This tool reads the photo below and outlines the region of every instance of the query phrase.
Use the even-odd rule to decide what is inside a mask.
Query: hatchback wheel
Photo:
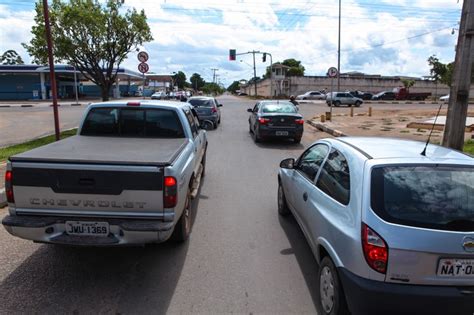
[[[279,181],[278,192],[278,213],[283,216],[288,216],[286,215],[290,214],[290,211],[287,204],[285,195],[284,194],[283,188],[280,182]]]
[[[334,101],[333,104],[334,106],[339,107],[341,104],[341,102],[339,101]]]
[[[360,107],[361,103],[360,101],[357,101],[355,104],[356,107]]]
[[[319,270],[317,280],[317,303],[316,303],[318,314],[335,315],[343,315],[349,314],[343,290],[339,280],[336,268],[330,258],[327,256],[322,259]]]

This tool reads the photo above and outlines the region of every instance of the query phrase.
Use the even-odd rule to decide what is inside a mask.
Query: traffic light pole
[[[270,95],[272,98],[273,94],[273,84],[272,71],[272,67],[273,63],[272,56],[270,53],[257,51],[248,51],[250,52],[242,53],[236,53],[235,56],[250,54],[254,55],[253,56],[253,60],[254,80],[254,85],[255,97],[257,97],[257,86],[256,75],[256,71],[255,54],[259,54],[268,55],[270,56],[270,61],[271,65],[270,66]],[[235,52],[235,49],[231,51]],[[235,58],[233,59],[229,59],[231,60],[235,60]]]

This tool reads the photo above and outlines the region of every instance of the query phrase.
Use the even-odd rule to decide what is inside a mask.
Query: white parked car
[[[156,92],[151,95],[151,99],[158,99],[158,100],[166,98],[165,97],[165,93],[161,91],[157,92]]]
[[[440,101],[445,102],[449,102],[449,94],[447,95],[441,96],[439,99]]]
[[[325,94],[318,91],[309,91],[305,93],[296,97],[296,99],[301,100],[310,100],[314,99],[318,100],[322,100],[326,99],[326,95]]]

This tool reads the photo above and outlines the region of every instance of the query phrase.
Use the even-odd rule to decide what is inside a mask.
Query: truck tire
[[[192,206],[191,202],[190,191],[188,190],[185,203],[185,206],[181,216],[176,225],[172,235],[172,239],[177,242],[185,242],[189,237],[191,231],[192,215]]]
[[[201,177],[205,177],[206,163],[207,147],[206,145],[206,149],[201,162],[202,166],[202,170]]]

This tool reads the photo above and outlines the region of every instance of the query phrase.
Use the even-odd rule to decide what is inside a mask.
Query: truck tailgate
[[[187,144],[189,140],[185,138],[165,139],[139,138],[131,138],[79,136],[75,136],[56,142],[10,157],[10,161],[15,162],[41,162],[78,163],[116,165],[147,165],[162,166],[172,164]]]
[[[15,199],[15,210],[17,214],[23,214],[81,216],[134,217],[153,217],[158,218],[163,216],[163,168],[156,166],[130,166],[81,164],[41,163],[27,162],[12,162],[13,178],[12,182]]]

